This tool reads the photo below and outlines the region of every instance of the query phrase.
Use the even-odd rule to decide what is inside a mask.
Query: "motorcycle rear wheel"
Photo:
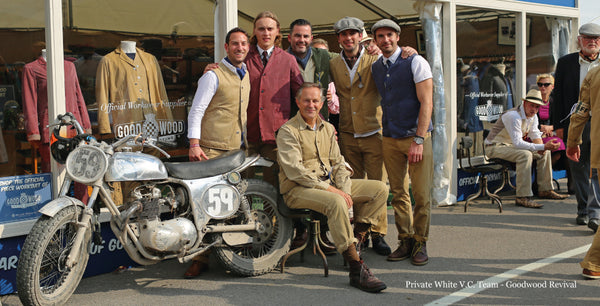
[[[77,206],[69,206],[59,211],[54,217],[42,216],[34,225],[24,243],[17,267],[17,289],[21,302],[25,305],[60,305],[66,303],[79,284],[86,267],[89,256],[88,248],[91,237],[91,231],[87,231],[75,266],[71,268],[65,267],[66,258],[69,254],[76,235],[78,219],[81,215],[82,208]]]
[[[253,235],[254,240],[251,244],[240,246],[216,247],[215,252],[219,260],[224,266],[228,270],[236,274],[244,276],[255,276],[264,274],[269,272],[275,268],[281,259],[288,251],[290,247],[292,234],[292,221],[288,218],[283,217],[279,212],[277,208],[277,198],[278,193],[274,187],[265,181],[254,179],[249,179],[245,196],[252,210],[254,216],[263,223],[268,230],[268,234],[257,234]]]

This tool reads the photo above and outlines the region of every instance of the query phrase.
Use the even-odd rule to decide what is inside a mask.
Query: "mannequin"
[[[154,56],[136,47],[136,41],[121,41],[120,46],[100,60],[96,76],[96,99],[99,108],[98,117],[99,132],[103,134],[114,133],[115,138],[122,138],[130,134],[143,133],[145,137],[158,138],[159,121],[172,121],[171,109],[165,105],[168,101],[166,90],[158,62]]]
[[[27,133],[27,138],[34,148],[38,148],[42,159],[42,172],[51,172],[50,144],[50,132],[48,128],[49,121],[48,114],[47,71],[46,54],[46,50],[43,49],[39,58],[32,62],[25,65],[23,69],[23,82],[22,89],[23,111],[25,119],[25,126]],[[66,112],[72,112],[87,133],[91,133],[91,125],[84,99],[79,84],[75,67],[73,63],[68,61],[64,61],[65,95]],[[87,190],[86,185],[76,184],[75,188],[76,192],[76,197],[83,200],[87,194]]]
[[[120,44],[121,49],[126,53],[136,53],[136,42],[134,41],[121,41]]]

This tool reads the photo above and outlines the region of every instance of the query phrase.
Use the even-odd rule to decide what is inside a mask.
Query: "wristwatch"
[[[419,136],[415,135],[413,139],[414,142],[418,145],[422,145],[424,142],[424,137]]]

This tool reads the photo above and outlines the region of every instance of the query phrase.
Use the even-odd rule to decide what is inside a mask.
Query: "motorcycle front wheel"
[[[274,187],[265,181],[254,179],[249,179],[245,196],[251,208],[253,217],[264,225],[267,230],[261,234],[251,234],[253,242],[249,244],[238,246],[216,247],[215,250],[220,262],[230,271],[239,275],[246,276],[254,276],[267,273],[275,268],[282,257],[286,254],[290,247],[292,232],[292,221],[288,218],[282,216],[277,209],[277,198],[278,193]]]
[[[70,268],[65,267],[66,259],[70,252],[76,235],[78,218],[81,217],[82,207],[70,206],[59,211],[54,217],[42,216],[35,224],[25,240],[18,262],[17,273],[17,289],[20,300],[25,305],[60,305],[65,303],[76,289],[86,268],[89,255],[88,248],[91,236],[91,231],[87,231],[80,251],[74,267]]]

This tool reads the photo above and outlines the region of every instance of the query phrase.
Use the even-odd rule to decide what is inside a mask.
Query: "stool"
[[[301,246],[288,252],[282,259],[280,269],[281,273],[284,273],[285,264],[288,258],[293,255],[301,252],[301,260],[303,260],[304,250],[309,244],[312,244],[312,250],[314,255],[320,255],[324,266],[324,276],[328,277],[328,263],[325,255],[321,249],[320,245],[325,244],[322,240],[320,234],[321,230],[320,225],[320,221],[315,219],[314,216],[315,212],[309,209],[290,209],[281,199],[278,203],[279,212],[286,218],[306,220],[309,224],[307,228],[308,232],[308,237],[305,243]]]

